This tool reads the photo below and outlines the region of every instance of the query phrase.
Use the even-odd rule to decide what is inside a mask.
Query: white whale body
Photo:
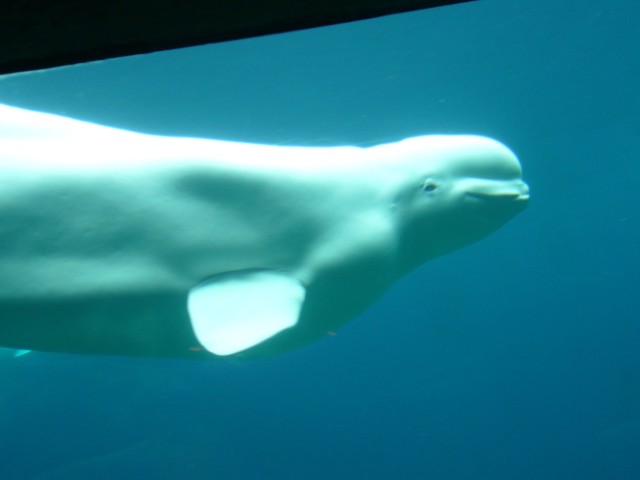
[[[529,195],[516,155],[500,143],[481,136],[423,136],[368,148],[345,147],[327,148],[270,146],[210,140],[147,135],[0,105],[0,346],[17,349],[102,354],[179,357],[256,356],[275,354],[303,346],[336,330],[372,304],[395,280],[428,260],[483,238],[523,210]]]

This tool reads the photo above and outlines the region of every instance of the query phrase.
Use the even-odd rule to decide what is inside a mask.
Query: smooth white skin
[[[261,269],[280,271],[298,280],[307,290],[298,324],[240,355],[251,356],[273,354],[296,348],[322,337],[357,316],[401,276],[426,261],[485,237],[525,207],[528,194],[516,156],[499,142],[476,136],[424,136],[365,149],[353,147],[321,148],[268,146],[209,140],[145,135],[0,105],[0,345],[25,349],[87,353],[187,357],[212,357],[194,338],[185,302],[190,289],[211,276],[227,272]]]

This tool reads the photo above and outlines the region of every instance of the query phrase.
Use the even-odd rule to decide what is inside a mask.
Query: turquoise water
[[[426,133],[477,133],[499,138],[518,152],[533,194],[530,207],[499,231],[479,243],[429,263],[406,278],[361,317],[322,342],[279,357],[254,361],[193,362],[42,354],[0,358],[0,477],[4,480],[147,479],[492,479],[640,479],[640,322],[638,312],[640,226],[637,185],[640,175],[640,68],[638,18],[640,6],[635,0],[598,0],[550,2],[494,0],[412,13],[352,24],[4,78],[0,82],[0,102],[144,132],[280,144],[321,145],[353,144],[370,145]]]

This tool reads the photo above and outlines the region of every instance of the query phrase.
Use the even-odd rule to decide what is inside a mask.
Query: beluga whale
[[[530,194],[514,152],[496,140],[476,135],[426,135],[370,147],[307,147],[263,145],[207,139],[148,135],[8,106],[0,106],[0,346],[16,349],[89,354],[197,358],[256,357],[283,353],[330,335],[364,311],[398,279],[427,261],[484,238],[525,208]]]

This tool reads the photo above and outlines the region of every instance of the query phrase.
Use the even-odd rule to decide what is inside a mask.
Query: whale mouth
[[[465,192],[468,197],[481,200],[490,200],[522,202],[526,203],[529,199],[529,188],[527,184],[522,181],[517,181],[512,183],[508,183],[491,181],[486,181],[474,185]]]
[[[525,202],[529,200],[529,193],[509,192],[494,193],[474,192],[467,192],[467,196],[473,198],[482,199],[489,200],[487,199],[500,200],[511,200],[521,202]]]

